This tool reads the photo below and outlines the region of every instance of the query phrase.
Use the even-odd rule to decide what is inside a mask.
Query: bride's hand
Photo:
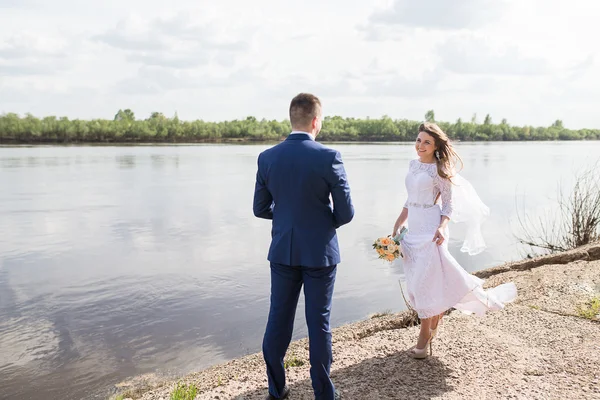
[[[432,242],[436,242],[436,244],[441,245],[445,240],[444,233],[443,235],[442,228],[438,228],[436,231],[433,239]]]
[[[394,229],[391,236],[392,236],[393,239],[398,233],[404,226],[405,225],[401,225],[399,226],[394,226]]]

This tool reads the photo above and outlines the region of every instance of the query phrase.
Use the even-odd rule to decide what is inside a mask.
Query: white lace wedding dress
[[[436,164],[422,163],[418,160],[412,160],[405,181],[408,197],[404,207],[408,209],[408,232],[400,242],[404,254],[403,263],[409,302],[421,318],[433,317],[451,308],[457,309],[469,314],[483,315],[486,311],[503,309],[505,303],[513,301],[517,294],[516,286],[512,283],[503,284],[487,290],[482,289],[483,280],[466,272],[448,251],[448,229],[444,234],[446,240],[440,246],[432,240],[444,214],[452,219],[453,209],[460,203],[460,210],[456,214],[471,214],[467,219],[464,215],[460,215],[461,220],[475,222],[469,229],[470,242],[465,241],[462,250],[474,255],[486,248],[479,230],[480,218],[473,215],[481,212],[476,205],[489,212],[466,181],[458,176],[465,184],[459,188],[450,181],[439,176]],[[464,197],[464,186],[471,188],[471,193]],[[441,201],[434,204],[440,193]],[[458,196],[458,192],[463,193],[463,197]]]

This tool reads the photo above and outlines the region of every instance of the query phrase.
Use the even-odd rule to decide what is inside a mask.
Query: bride
[[[448,309],[454,308],[469,314],[483,315],[487,310],[498,310],[516,298],[516,287],[512,282],[487,290],[482,289],[483,281],[465,271],[448,251],[448,224],[451,218],[456,222],[465,222],[467,226],[466,238],[461,250],[473,255],[483,251],[485,245],[479,226],[490,210],[483,204],[470,184],[455,171],[456,165],[463,162],[452,146],[447,136],[436,124],[427,122],[420,125],[415,146],[419,159],[411,160],[405,181],[408,198],[393,228],[393,236],[407,224],[409,230],[400,242],[404,256],[403,262],[409,303],[416,310],[421,321],[421,328],[417,344],[408,352],[412,358],[425,358],[432,352],[431,341],[435,336],[442,317]]]

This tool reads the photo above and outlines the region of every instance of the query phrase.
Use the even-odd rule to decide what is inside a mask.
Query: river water
[[[143,373],[184,373],[259,350],[268,310],[269,270],[266,256],[270,238],[270,221],[255,219],[251,212],[257,154],[270,145],[91,146],[0,147],[0,399],[62,399],[106,398],[115,382]],[[404,308],[397,280],[402,279],[401,263],[390,265],[377,259],[371,247],[373,239],[389,233],[405,199],[404,176],[415,153],[411,144],[331,144],[343,153],[357,215],[353,221],[339,230],[342,258],[336,283],[332,321],[334,327],[367,317],[370,313],[386,310],[398,311]],[[473,258],[460,253],[456,235],[450,243],[451,251],[467,270],[473,271],[523,257],[525,250],[515,241],[517,207],[531,216],[545,213],[556,196],[559,183],[570,186],[574,173],[594,162],[600,152],[600,142],[520,143],[457,144],[466,164],[462,175],[470,180],[492,212],[483,230],[489,249]],[[303,312],[298,312],[295,339],[306,335]]]

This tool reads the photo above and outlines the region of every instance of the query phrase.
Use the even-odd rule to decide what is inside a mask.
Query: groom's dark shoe
[[[274,396],[270,394],[265,397],[265,400],[273,400],[286,399],[289,397],[290,391],[289,387],[287,386],[285,386],[280,397],[274,397]]]

